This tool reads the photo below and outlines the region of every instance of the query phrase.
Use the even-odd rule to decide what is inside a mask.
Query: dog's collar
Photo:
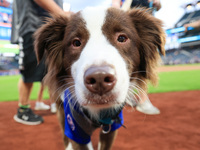
[[[121,124],[121,126],[125,127],[122,123],[122,119],[120,117],[120,113],[122,112],[123,106],[122,108],[117,110],[107,109],[101,111],[99,115],[100,115],[99,118],[99,120],[96,120],[90,117],[90,115],[89,115],[87,110],[84,110],[84,113],[93,123],[94,124],[102,128],[102,132],[105,134],[109,133],[110,132],[112,127],[111,126],[114,122],[120,124]]]
[[[83,109],[84,114],[91,120],[96,124],[100,126],[105,125],[109,125],[113,123],[114,121],[116,122],[120,122],[120,120],[119,115],[123,108],[122,106],[121,108],[116,110],[117,109],[105,109],[100,111],[99,118],[100,119],[96,120],[91,117],[90,118],[89,112],[85,109]]]
[[[79,124],[82,128],[88,128],[80,125],[82,121],[85,120],[91,123],[94,129],[100,127],[102,127],[102,129],[104,133],[108,133],[111,129],[111,126],[114,122],[118,124],[122,124],[120,125],[123,126],[123,119],[121,119],[122,117],[122,112],[123,106],[119,109],[105,109],[100,112],[99,120],[94,119],[90,116],[88,111],[80,106],[74,99],[73,101],[73,96],[72,96],[70,91],[68,90],[70,89],[66,89],[64,93],[65,97],[64,99],[65,103],[69,104],[70,108],[71,111],[74,118]]]

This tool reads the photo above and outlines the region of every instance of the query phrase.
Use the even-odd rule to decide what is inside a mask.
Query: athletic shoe
[[[43,122],[43,118],[41,116],[34,114],[32,110],[29,108],[24,108],[26,109],[22,108],[18,108],[18,111],[16,115],[14,115],[14,120],[17,122],[27,125],[37,125],[42,123]]]
[[[56,103],[52,103],[51,106],[51,111],[52,113],[56,113],[57,112]]]
[[[45,104],[42,102],[36,102],[35,107],[34,109],[37,110],[49,110],[50,108],[50,106]]]
[[[138,111],[143,113],[146,114],[151,115],[155,115],[160,114],[160,110],[154,106],[152,104],[150,101],[151,100],[147,100],[142,103],[140,103],[136,106],[136,110],[138,110]]]

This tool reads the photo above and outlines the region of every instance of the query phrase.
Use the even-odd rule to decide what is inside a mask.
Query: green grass
[[[19,54],[19,48],[13,47],[5,47],[2,45],[11,45],[10,41],[4,40],[0,40],[0,53],[4,53],[7,52],[12,53]]]
[[[160,81],[159,79],[159,84],[157,87],[149,86],[149,93],[159,93],[164,92],[181,91],[196,90],[200,90],[200,70],[193,70],[191,71],[187,71],[169,72],[163,72],[159,73]]]
[[[159,93],[164,92],[181,91],[196,90],[200,90],[200,70],[191,70],[193,71],[189,71],[169,72],[163,72],[159,73],[160,81],[159,80],[159,85],[156,87],[149,86],[149,93]],[[18,100],[18,93],[17,84],[20,77],[21,76],[0,76],[0,101],[14,101]],[[34,86],[31,96],[31,99],[34,100],[37,98],[37,93],[39,89],[40,85],[40,83],[35,83]],[[48,93],[46,90],[44,94],[44,99],[48,99]]]
[[[21,75],[16,75],[18,76],[0,76],[0,101],[17,101],[18,99],[18,90],[17,86],[20,76]],[[30,99],[33,100],[37,99],[37,94],[40,87],[40,82],[36,82],[33,87]],[[50,98],[49,97],[47,90],[45,89],[43,98],[46,99]]]
[[[10,41],[8,40],[0,40],[0,44],[10,44]]]

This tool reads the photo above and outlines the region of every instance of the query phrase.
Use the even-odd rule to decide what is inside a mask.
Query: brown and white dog
[[[133,9],[127,12],[113,8],[107,8],[98,7],[94,8],[87,8],[73,15],[69,18],[65,16],[55,16],[48,20],[35,34],[35,45],[37,56],[39,61],[45,56],[48,67],[48,72],[45,78],[45,82],[48,86],[53,97],[59,105],[65,103],[58,110],[58,114],[63,130],[66,149],[80,150],[89,149],[93,149],[90,140],[84,142],[75,141],[76,137],[67,134],[69,128],[72,132],[76,130],[76,123],[80,128],[84,127],[83,131],[75,131],[81,136],[87,132],[89,136],[92,132],[87,128],[97,127],[101,127],[106,133],[101,132],[98,149],[103,150],[111,149],[117,130],[111,130],[110,127],[118,118],[118,123],[124,124],[118,116],[125,104],[133,105],[133,99],[137,94],[134,89],[140,92],[146,91],[146,85],[143,83],[149,80],[154,84],[157,80],[156,68],[160,57],[159,53],[164,55],[165,34],[162,28],[162,22],[154,17],[145,9]],[[77,107],[68,114],[66,114],[67,109],[71,109],[72,105]],[[100,117],[103,112],[105,118]],[[91,124],[87,127],[88,123],[83,123],[87,121]],[[69,107],[65,106],[72,102]],[[70,98],[66,98],[70,95]]]

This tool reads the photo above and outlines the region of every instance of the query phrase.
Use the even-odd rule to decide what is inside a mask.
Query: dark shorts
[[[131,6],[131,8],[136,7],[144,7],[149,8],[149,4],[148,0],[133,0]]]
[[[38,64],[35,53],[33,43],[34,41],[32,35],[33,37],[33,33],[29,33],[19,39],[19,45],[20,49],[19,58],[19,69],[22,76],[23,81],[27,83],[40,81],[40,83],[45,75],[45,67],[44,60],[43,60]]]

